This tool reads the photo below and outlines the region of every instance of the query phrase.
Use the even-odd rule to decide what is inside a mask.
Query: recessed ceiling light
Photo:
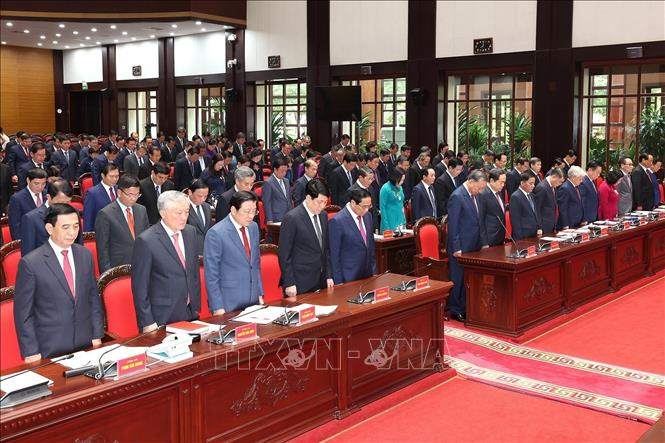
[[[114,39],[114,43],[118,43],[120,41],[118,39]]]
[[[62,23],[58,25],[60,29],[61,28],[65,28],[65,24],[63,23]]]
[[[27,34],[31,33],[29,32],[31,31],[27,29],[26,28],[23,32]]]
[[[56,33],[55,36],[57,37],[61,37],[61,34],[60,33]]]
[[[94,43],[96,43],[96,45],[100,45],[102,43],[98,41]]]
[[[171,36],[174,36],[174,32],[169,32],[170,37]]]
[[[196,21],[195,23],[196,25],[200,25],[203,23],[200,21]]]
[[[155,38],[155,36],[156,35],[152,34],[151,33],[150,38]]]
[[[43,43],[39,42],[38,41],[37,46],[41,46],[40,47],[43,45],[41,44]]]
[[[45,38],[46,40],[46,36],[44,35],[40,35],[40,39],[44,40]]]
[[[129,33],[127,31],[123,31],[122,34],[124,36],[125,36]]]
[[[2,41],[0,42],[2,45],[6,45],[6,41]]]
[[[136,37],[131,37],[131,40],[134,41],[136,40]]]
[[[59,43],[58,42],[57,40],[53,40],[55,41],[51,41],[53,42],[51,43],[55,45]]]
[[[7,21],[6,26],[11,27],[13,26],[13,23],[12,22],[8,22]]]
[[[111,26],[110,24],[110,29],[115,29],[118,27],[114,24],[112,24]]]
[[[85,44],[82,43],[78,46],[82,47],[85,47]]]
[[[89,36],[85,36],[85,40],[90,40],[91,38]]]
[[[95,27],[91,28],[91,32],[97,32],[97,28],[93,28]]]
[[[201,28],[202,33],[203,32],[207,31],[207,29],[205,28]]]
[[[179,26],[176,24],[171,24],[172,29],[173,28],[177,28]]]
[[[65,47],[65,49],[69,49],[70,48],[67,44]]]
[[[72,33],[73,35],[77,35],[80,33],[77,31],[73,31]]]

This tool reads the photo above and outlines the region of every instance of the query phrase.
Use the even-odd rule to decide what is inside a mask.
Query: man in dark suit
[[[137,202],[145,207],[147,212],[149,224],[154,225],[161,219],[157,207],[157,202],[159,195],[163,192],[175,189],[174,184],[169,179],[170,167],[161,161],[152,166],[152,171],[150,176],[140,181],[141,196]]]
[[[146,154],[146,150],[145,145],[141,144],[129,155],[126,156],[123,161],[124,174],[128,174],[138,178],[140,170],[149,160]]]
[[[375,249],[374,238],[371,230],[373,222],[370,210],[373,206],[370,193],[366,189],[357,188],[349,190],[349,203],[329,221],[330,249],[330,258],[334,283],[339,284],[367,278],[377,273],[375,257]]]
[[[131,263],[135,239],[139,235],[149,227],[148,218],[145,208],[141,205],[136,203],[140,193],[139,179],[125,173],[118,181],[118,194],[116,200],[102,209],[96,217],[95,226],[97,255],[100,273],[117,266]]]
[[[202,179],[197,179],[191,183],[187,191],[190,202],[190,209],[187,223],[196,229],[197,239],[196,251],[197,255],[203,255],[204,237],[212,225],[211,207],[206,201],[209,191],[208,185]]]
[[[487,246],[494,246],[503,245],[506,237],[506,232],[505,228],[506,223],[505,214],[506,207],[502,195],[506,179],[506,173],[504,169],[494,168],[488,173],[488,184],[480,193],[477,198],[480,211],[483,214],[481,228],[484,234],[483,236]]]
[[[74,243],[79,233],[79,215],[75,208],[65,204],[55,204],[50,207],[45,220],[45,227],[49,234],[49,241],[20,260],[14,302],[14,320],[21,353],[27,363],[65,354],[92,346],[99,346],[104,333],[104,315],[94,275],[94,267],[91,253],[83,246]]]
[[[509,196],[513,194],[517,190],[520,185],[520,175],[525,172],[529,169],[529,159],[520,157],[515,160],[514,168],[507,173],[506,180],[506,191]]]
[[[61,149],[56,149],[52,155],[50,163],[59,167],[61,177],[73,183],[78,180],[78,167],[79,165],[77,152],[72,149],[70,140],[64,137],[60,137],[60,141]]]
[[[328,184],[332,198],[332,204],[342,207],[345,203],[344,199],[348,188],[354,184],[357,179],[357,175],[358,173],[356,168],[357,158],[356,154],[349,152],[344,155],[343,163],[329,174]]]
[[[651,154],[641,153],[638,158],[639,164],[633,171],[631,175],[631,180],[633,192],[633,210],[640,210],[649,211],[654,208],[654,198],[653,183],[651,179],[651,168],[653,161],[653,157]]]
[[[304,162],[304,174],[299,178],[295,182],[292,194],[294,205],[294,207],[300,205],[305,198],[305,190],[307,183],[316,177],[318,172],[318,164],[313,159],[309,159]]]
[[[282,221],[280,232],[278,253],[281,272],[280,285],[284,290],[286,296],[292,298],[299,294],[305,293],[334,286],[330,262],[327,217],[324,211],[330,193],[324,183],[317,178],[309,182],[306,187],[306,197],[302,204],[291,210],[285,215]]]
[[[102,172],[107,164],[114,164],[118,154],[118,148],[114,146],[110,146],[104,153],[99,155],[92,163],[91,168],[91,172],[94,186],[98,184],[102,181]]]
[[[535,187],[535,177],[531,174],[525,171],[520,178],[520,187],[510,196],[510,217],[512,228],[512,236],[514,240],[520,240],[538,235],[542,235],[542,231],[540,217],[532,191]]]
[[[238,132],[236,136],[235,142],[233,144],[233,155],[238,159],[243,155],[247,155],[246,137],[243,132]]]
[[[463,151],[459,151],[457,154],[457,159],[461,161],[462,165],[462,170],[459,176],[458,182],[463,184],[466,180],[468,176],[469,172],[469,167],[468,160],[469,162],[469,157],[468,153]]]
[[[583,211],[582,207],[581,194],[578,188],[584,177],[584,171],[579,167],[574,165],[569,168],[566,181],[557,190],[557,205],[559,212],[557,226],[559,230],[579,227],[583,220]]]
[[[434,168],[428,166],[423,168],[421,172],[421,181],[413,188],[411,200],[412,218],[415,221],[423,217],[433,217],[438,220],[438,215],[434,185],[435,180],[436,178]]]
[[[83,218],[84,220],[84,231],[89,232],[94,231],[97,214],[107,205],[111,203],[117,199],[117,192],[116,185],[120,176],[120,172],[115,164],[109,162],[104,168],[101,174],[102,178],[101,182],[87,191],[84,202]]]
[[[198,150],[195,147],[191,146],[187,148],[186,155],[175,162],[174,173],[174,182],[176,190],[181,190],[186,189],[193,180],[200,177],[202,170],[200,167],[199,156]]]
[[[43,205],[46,199],[45,188],[47,180],[47,173],[42,169],[30,169],[27,173],[27,186],[23,189],[10,197],[7,211],[9,220],[9,227],[12,240],[20,239],[20,224],[23,216],[34,209]]]
[[[257,212],[258,198],[252,192],[241,191],[234,194],[230,201],[230,214],[211,228],[205,240],[204,266],[209,305],[213,315],[220,315],[230,311],[238,310],[263,302],[263,289],[260,271],[260,252],[259,247],[260,235],[258,226],[253,220]]]
[[[598,217],[599,199],[595,181],[600,175],[602,171],[602,167],[601,164],[593,160],[592,160],[587,163],[586,174],[583,178],[582,182],[579,187],[582,201],[583,215],[583,221],[586,223],[592,223],[596,221]]]
[[[451,159],[456,158],[453,151],[448,151],[443,154],[442,158],[439,162],[431,164],[434,166],[436,179],[437,178],[444,174],[448,170],[448,166]]]
[[[175,161],[175,159],[180,153],[185,151],[188,142],[186,134],[186,131],[184,127],[180,126],[177,130],[177,134],[174,141],[176,151],[172,161]]]
[[[575,150],[571,149],[566,152],[566,154],[563,159],[564,165],[563,169],[564,175],[564,177],[567,177],[568,172],[571,167],[572,166],[573,166],[577,158],[577,154]]]
[[[80,176],[86,173],[92,173],[92,164],[100,154],[99,152],[99,148],[96,143],[88,147],[86,151],[86,155],[81,159],[79,164],[79,168],[76,175],[80,178]]]
[[[346,151],[342,148],[337,149],[336,147],[333,147],[330,152],[324,155],[321,159],[319,163],[318,173],[320,177],[324,179],[330,187],[330,174],[337,168],[341,165]]]
[[[470,172],[467,181],[457,188],[452,194],[448,202],[448,226],[447,249],[449,256],[450,277],[454,285],[448,303],[451,317],[459,321],[465,321],[466,315],[466,294],[464,286],[464,274],[463,269],[457,261],[457,256],[464,252],[479,251],[487,242],[483,237],[484,233],[481,228],[481,221],[483,216],[480,212],[480,206],[477,200],[478,195],[486,185],[486,176],[482,170],[475,170]]]
[[[196,319],[201,307],[199,269],[199,260],[196,250],[197,239],[195,229],[187,224],[190,202],[186,195],[178,191],[166,191],[161,194],[158,200],[158,205],[161,221],[148,229],[136,238],[132,260],[132,275],[131,284],[139,330],[146,332],[154,330],[159,326],[171,323]]]
[[[376,169],[377,173],[377,180],[381,185],[387,182],[389,178],[390,164],[390,152],[387,148],[382,148],[379,153],[379,163]]]
[[[556,228],[559,214],[557,199],[557,188],[563,183],[564,179],[562,170],[557,167],[549,171],[549,175],[534,188],[533,194],[536,200],[536,205],[541,218],[541,224],[543,233],[548,234],[554,232]]]
[[[13,191],[12,188],[12,183],[11,174],[9,166],[3,163],[0,163],[0,214],[5,214],[7,210],[7,206],[9,202],[10,196]]]
[[[168,136],[165,143],[161,148],[162,153],[161,154],[161,161],[168,163],[172,163],[176,161],[177,151],[176,143],[174,137]]]
[[[114,162],[119,168],[120,170],[124,172],[124,162],[125,158],[131,155],[135,152],[137,145],[137,140],[129,136],[126,140],[119,136],[117,141],[119,150],[116,158]]]
[[[138,178],[140,181],[150,176],[153,166],[157,163],[161,161],[161,150],[158,146],[151,145],[148,150],[147,159],[142,165],[139,169]]]
[[[447,214],[447,206],[449,198],[457,187],[461,184],[459,180],[460,173],[462,172],[463,166],[460,159],[455,158],[450,158],[448,162],[448,167],[447,171],[436,179],[434,183],[434,192],[437,204],[437,215],[440,217]]]
[[[351,195],[352,191],[365,190],[370,193],[372,206],[368,212],[370,213],[373,222],[367,226],[373,234],[380,225],[379,210],[379,194],[380,190],[376,184],[376,176],[371,168],[367,167],[358,168],[358,178],[354,184],[348,189],[344,200],[344,204],[347,205],[351,199]]]
[[[482,156],[483,164],[482,168],[486,174],[491,170],[495,167],[493,166],[496,156],[496,154],[491,150],[486,150],[484,154]]]
[[[45,161],[46,157],[46,149],[42,143],[37,142],[32,144],[30,148],[30,157],[29,161],[22,163],[18,168],[17,174],[18,176],[18,190],[25,188],[26,184],[26,176],[29,170],[36,168],[46,170],[49,165],[49,163]]]
[[[290,187],[289,183],[285,176],[288,170],[288,164],[286,160],[281,157],[273,161],[273,173],[269,179],[265,181],[262,190],[262,200],[264,208],[266,220],[268,222],[281,222],[284,216],[292,207],[292,201]]]
[[[31,157],[30,154],[30,150],[32,143],[30,136],[26,133],[22,133],[16,137],[18,142],[12,145],[9,142],[6,147],[7,152],[4,161],[9,167],[13,182],[18,182],[18,170],[21,165],[30,161]]]
[[[430,163],[430,157],[428,152],[421,152],[412,166],[408,169],[406,177],[403,185],[403,189],[405,201],[410,200],[412,196],[412,190],[421,180],[422,172]]]
[[[529,161],[529,168],[526,172],[535,178],[535,185],[539,184],[541,180],[540,173],[541,175],[542,164],[541,160],[537,157],[532,157]]]
[[[44,225],[44,219],[50,206],[57,203],[69,204],[72,196],[72,188],[66,180],[59,179],[49,184],[48,188],[47,199],[44,204],[23,215],[20,225],[21,255],[25,256],[32,251],[38,248],[48,240],[49,235]],[[76,242],[82,244],[82,235]]]
[[[233,172],[234,176],[234,185],[224,192],[217,201],[216,212],[216,221],[219,222],[223,220],[230,212],[230,203],[234,194],[240,191],[244,191],[251,192],[255,179],[255,173],[248,167],[244,166],[240,166]]]

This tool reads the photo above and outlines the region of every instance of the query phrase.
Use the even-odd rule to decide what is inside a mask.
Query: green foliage
[[[358,136],[357,146],[360,151],[364,151],[364,148],[368,141],[365,137],[368,134],[366,134],[373,123],[371,120],[371,112],[368,111],[362,115],[361,120],[356,123],[356,133]]]
[[[665,114],[661,108],[651,105],[643,110],[640,119],[640,152],[648,152],[654,155],[654,157],[662,159],[665,155]]]
[[[283,137],[290,143],[293,143],[294,139],[284,132],[284,114],[281,112],[273,112],[271,116],[270,125],[270,142],[272,147],[277,147],[279,143],[279,139]]]
[[[209,100],[212,109],[216,110],[220,118],[219,120],[215,119],[211,119],[204,124],[204,129],[210,132],[213,137],[219,137],[225,134],[225,101],[223,97],[211,97]]]
[[[469,111],[473,111],[481,107],[477,105],[469,109],[461,111],[458,116],[458,147],[465,148],[469,156],[472,161],[481,157],[483,153],[487,148],[489,133],[489,128],[481,119],[482,114],[469,114]]]

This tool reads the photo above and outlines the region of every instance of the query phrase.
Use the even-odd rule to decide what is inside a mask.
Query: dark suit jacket
[[[448,168],[446,164],[440,161],[437,164],[436,162],[434,167],[435,173],[435,177],[437,178],[444,174],[447,170]]]
[[[321,159],[319,165],[318,171],[318,175],[323,178],[328,182],[329,180],[329,174],[335,169],[342,165],[333,157],[332,157],[330,153],[326,153]]]
[[[89,189],[85,196],[83,216],[84,220],[84,232],[90,232],[94,231],[97,214],[106,206],[112,202],[110,196],[106,191],[106,189],[102,183],[99,184]],[[117,197],[117,188],[115,188],[115,193]]]
[[[373,222],[371,214],[367,212],[362,218],[366,231],[367,245],[363,240],[355,220],[356,215],[351,213],[348,208],[344,208],[333,217],[329,222],[330,248],[330,260],[335,284],[340,284],[369,277],[377,273],[375,254],[375,246],[373,234],[370,230]]]
[[[189,186],[193,180],[197,177],[197,171],[199,178],[202,171],[198,171],[200,168],[199,162],[191,164],[187,158],[184,157],[177,160],[174,167],[174,176],[173,178],[176,190],[180,191]],[[192,166],[195,172],[192,174]]]
[[[536,199],[537,208],[541,218],[541,223],[542,229],[545,234],[554,232],[557,225],[557,203],[554,190],[547,180],[546,178],[534,188],[533,194]]]
[[[45,243],[48,239],[49,235],[45,228],[44,219],[48,211],[48,208],[45,204],[23,215],[20,226],[21,250],[21,255],[25,256]],[[82,234],[83,230],[80,228],[76,243],[83,244]]]
[[[104,155],[100,154],[92,163],[91,168],[91,172],[93,180],[93,184],[97,185],[97,184],[101,182],[101,173],[104,168],[108,163],[108,158]]]
[[[464,186],[462,184],[452,193],[448,202],[448,234],[447,241],[449,254],[459,251],[465,252],[478,251],[482,246],[488,244],[480,225],[484,215],[479,211],[482,207],[479,202],[477,211],[472,198]]]
[[[436,192],[433,185],[431,187],[434,198],[434,205],[433,205],[422,181],[413,188],[411,200],[412,218],[415,221],[423,217],[431,217],[438,218],[438,212],[435,212],[436,206]]]
[[[138,162],[137,156],[133,153],[125,157],[123,163],[124,170],[125,174],[128,174],[138,179],[140,169],[141,167]],[[143,162],[144,164],[149,162],[147,155],[143,157]]]
[[[582,199],[583,217],[584,222],[591,223],[597,220],[599,203],[597,190],[587,175],[585,176],[579,188]]]
[[[78,171],[77,172],[78,177],[79,177],[85,173],[91,173],[92,171],[92,162],[94,161],[92,157],[87,156],[82,159],[81,159]]]
[[[95,224],[97,255],[100,273],[117,266],[131,263],[135,239],[131,235],[125,214],[123,213],[117,199],[115,202],[106,206],[98,213]],[[147,214],[145,209],[141,204],[137,204],[132,207],[132,211],[134,219],[134,228],[135,236],[139,235],[149,227]]]
[[[178,152],[176,146],[174,146],[169,152],[169,148],[166,145],[161,148],[161,161],[167,162],[168,163],[172,163],[176,161],[176,157]]]
[[[435,181],[434,185],[436,201],[437,201],[437,213],[439,217],[447,214],[447,204],[450,197],[457,187],[448,173],[445,173],[438,177]]]
[[[512,235],[513,239],[518,240],[531,237],[535,237],[540,226],[540,215],[539,217],[535,196],[531,196],[534,208],[533,210],[527,198],[520,188],[510,196],[510,217],[512,229]]]
[[[538,185],[541,181],[539,174],[535,173],[532,169],[528,169],[526,172],[535,178],[535,185]]]
[[[381,186],[386,183],[389,179],[389,165],[390,161],[387,162],[389,163],[383,163],[383,162],[379,160],[379,163],[376,170],[376,176],[378,177],[379,185],[380,186]]]
[[[65,157],[64,153],[60,150],[55,151],[51,157],[51,164],[54,164],[60,168],[60,176],[65,179],[71,182],[78,180],[78,155],[73,149],[69,149],[68,154],[68,161]]]
[[[416,161],[409,168],[406,172],[406,176],[402,187],[404,192],[405,201],[412,199],[412,193],[413,189],[421,180],[421,169]]]
[[[292,193],[292,197],[294,205],[294,207],[300,204],[304,201],[306,195],[305,192],[306,186],[308,182],[308,178],[304,175],[297,179],[294,185]]]
[[[104,334],[104,316],[101,301],[98,293],[91,253],[84,246],[72,244],[70,262],[73,258],[75,273],[75,284],[76,298],[73,297],[54,251],[48,242],[20,260],[14,302],[14,317],[21,353],[24,357],[40,353],[44,358],[61,355],[91,346],[92,339],[101,339]]]
[[[319,216],[319,220],[322,231],[323,251],[318,241],[314,227],[303,204],[287,212],[282,221],[280,230],[278,254],[281,271],[280,287],[285,288],[295,285],[299,294],[316,290],[325,287],[325,280],[332,277],[329,252],[328,231],[328,219],[324,211]]]
[[[29,162],[25,162],[20,165],[17,172],[18,180],[17,186],[19,190],[25,188],[27,185],[27,177],[28,171],[37,167],[31,159]],[[42,165],[42,169],[46,169],[49,165],[49,162],[44,162]]]
[[[187,301],[189,296],[192,310],[197,314],[200,310],[200,296],[199,259],[195,249],[197,241],[195,229],[187,224],[181,233],[185,248],[186,270],[182,265],[172,241],[160,222],[148,229],[136,238],[132,262],[132,275],[131,284],[139,329],[152,324],[162,325],[185,320],[191,320],[187,307]]]
[[[375,180],[367,190],[371,194],[372,207],[369,212],[372,218],[372,224],[367,226],[368,228],[373,234],[380,225],[380,221],[379,208],[380,210],[379,194],[380,190]],[[350,200],[350,191],[355,190],[362,189],[357,181],[347,191],[344,204],[348,203]]]
[[[197,243],[196,247],[197,255],[203,255],[203,250],[205,235],[212,225],[211,208],[209,204],[205,202],[201,205],[206,223],[203,222],[198,214],[190,203],[190,210],[187,222],[190,225],[195,228],[195,231],[197,235]]]
[[[508,195],[512,195],[516,191],[520,185],[520,172],[513,168],[506,174],[506,183],[505,188]]]
[[[262,190],[262,200],[266,217],[266,221],[280,222],[288,211],[292,208],[292,202],[290,186],[286,178],[282,179],[284,183],[286,191],[286,196],[285,196],[277,179],[274,175],[271,175],[269,179],[265,181]]]
[[[506,237],[506,232],[504,228],[506,224],[505,215],[505,203],[502,209],[493,191],[488,184],[478,196],[478,200],[479,206],[483,215],[481,227],[484,233],[484,237],[489,246],[503,245]]]
[[[0,163],[0,214],[6,213],[11,193],[13,192],[12,189],[11,172],[9,166],[3,163]]]
[[[330,190],[333,204],[342,207],[346,203],[345,198],[347,194],[347,190],[356,182],[358,176],[357,169],[350,170],[350,173],[353,181],[349,182],[344,166],[342,165],[334,169],[329,175],[328,185]]]
[[[150,225],[156,224],[161,218],[157,208],[157,201],[158,197],[151,177],[148,177],[140,181],[141,196],[137,202],[146,208],[148,219]],[[161,187],[161,192],[175,189],[173,182],[167,179]]]
[[[574,228],[578,228],[583,220],[583,212],[581,199],[575,187],[570,180],[566,180],[557,190],[557,203],[559,211],[559,217],[557,223],[559,231],[565,227]]]
[[[171,161],[175,161],[175,157],[179,154],[184,151],[186,145],[188,140],[186,138],[182,141],[176,136],[174,136],[175,145],[174,147],[176,151],[175,153],[174,160]]]
[[[26,214],[36,208],[35,202],[27,187],[14,194],[10,198],[8,208],[7,210],[10,233],[13,240],[20,239],[21,237],[21,232],[20,225],[23,215]],[[46,202],[46,194],[42,193],[42,201]]]
[[[217,204],[215,209],[216,213],[216,222],[222,221],[230,212],[230,201],[232,197],[235,193],[235,187],[232,188],[223,193],[217,200]]]
[[[242,148],[237,142],[233,142],[233,155],[238,159],[241,155],[245,155],[247,152],[247,144],[242,145]]]
[[[631,175],[633,194],[633,211],[639,207],[643,210],[652,210],[654,207],[654,195],[653,184],[648,172],[644,170],[642,165],[636,166]]]
[[[20,144],[16,144],[9,146],[11,142],[9,142],[6,148],[6,156],[4,161],[9,167],[10,171],[10,175],[18,175],[18,169],[20,165],[27,162],[31,160],[30,156],[25,154],[23,148]]]

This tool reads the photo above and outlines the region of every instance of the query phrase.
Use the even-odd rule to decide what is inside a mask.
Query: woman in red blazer
[[[598,188],[599,207],[598,216],[598,220],[609,220],[617,218],[619,195],[616,189],[618,182],[622,177],[622,172],[614,170],[609,172],[606,179]]]

